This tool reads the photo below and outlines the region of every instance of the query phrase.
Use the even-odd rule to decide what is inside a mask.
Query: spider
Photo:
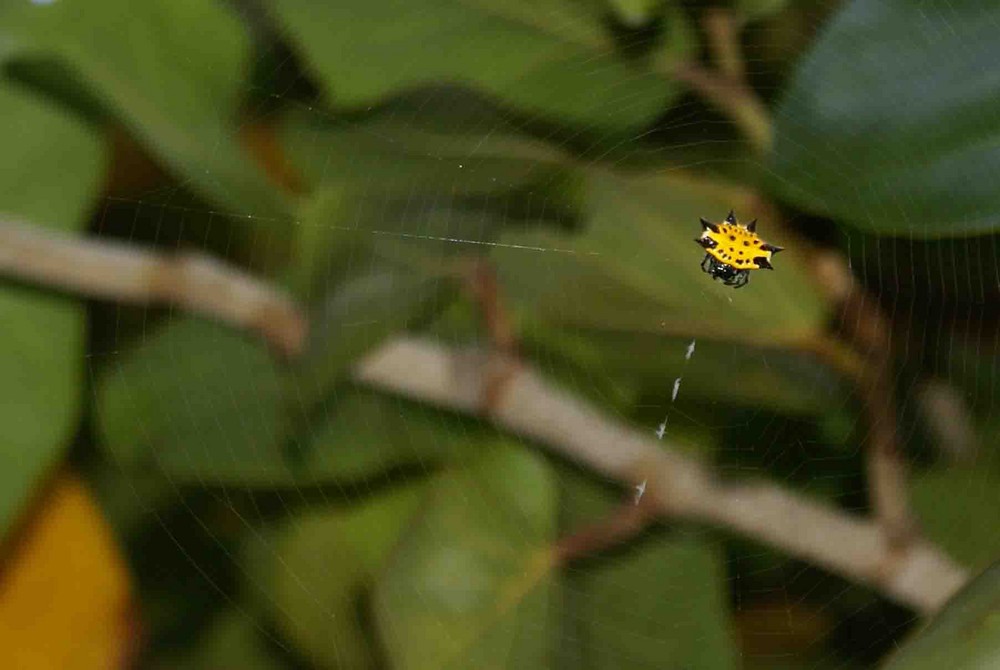
[[[764,242],[756,233],[756,219],[745,225],[738,223],[732,210],[723,221],[717,224],[701,218],[702,234],[694,240],[707,251],[701,265],[702,270],[727,286],[739,289],[748,283],[751,270],[762,269],[774,270],[770,261],[773,254],[784,249]]]

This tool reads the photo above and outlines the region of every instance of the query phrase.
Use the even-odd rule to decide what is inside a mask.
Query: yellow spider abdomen
[[[706,248],[706,252],[721,262],[731,265],[739,269],[762,269],[756,259],[761,258],[770,261],[773,251],[761,249],[765,243],[756,233],[748,231],[744,226],[723,223],[718,225],[719,233],[707,229],[704,234],[716,243],[714,247]]]
[[[703,269],[717,279],[731,286],[739,287],[745,285],[751,270],[772,269],[771,261],[772,255],[784,249],[767,243],[756,234],[756,219],[745,225],[738,223],[731,210],[725,220],[719,223],[712,223],[704,219],[701,220],[703,230],[701,236],[695,239],[705,250],[707,255],[702,265]]]

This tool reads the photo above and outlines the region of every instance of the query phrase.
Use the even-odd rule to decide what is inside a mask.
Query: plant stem
[[[219,320],[236,327],[258,332],[284,355],[296,355],[302,350],[307,328],[306,319],[287,296],[261,281],[213,258],[197,253],[159,254],[131,245],[106,240],[98,241],[76,237],[9,220],[0,220],[0,272],[18,279],[97,299],[110,299],[136,304],[166,303]]]
[[[773,139],[772,123],[769,112],[747,81],[745,63],[739,41],[740,26],[732,12],[722,8],[714,8],[707,11],[704,17],[703,26],[714,63],[714,68],[706,68],[696,63],[686,63],[675,66],[673,76],[688,85],[707,102],[728,118],[741,132],[757,153],[764,155],[770,151]]]
[[[500,427],[531,439],[557,453],[630,487],[647,481],[646,494],[660,515],[715,524],[812,562],[852,580],[875,588],[894,600],[926,614],[935,611],[968,580],[966,573],[933,544],[917,537],[904,546],[892,546],[880,525],[826,506],[771,483],[719,483],[702,464],[683,455],[667,441],[658,441],[618,422],[553,385],[525,365],[505,384],[490,417]],[[355,379],[376,388],[460,412],[479,415],[481,394],[489,379],[482,366],[490,354],[477,350],[452,350],[428,341],[403,337],[388,341],[354,366]]]

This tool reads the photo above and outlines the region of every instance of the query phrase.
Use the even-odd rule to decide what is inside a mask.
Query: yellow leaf
[[[125,659],[129,641],[128,616],[130,585],[126,566],[112,535],[89,491],[79,479],[71,475],[58,475],[17,534],[7,539],[0,574],[0,666],[27,670],[53,668],[120,668]]]

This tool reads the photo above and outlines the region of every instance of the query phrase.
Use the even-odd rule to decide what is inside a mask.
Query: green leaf
[[[395,329],[401,328],[428,296],[418,291],[419,283],[408,275],[388,273],[358,276],[342,283],[314,313],[313,347],[294,369],[280,369],[263,343],[223,325],[186,317],[176,317],[144,339],[136,349],[106,361],[97,385],[95,420],[103,443],[119,463],[164,472],[175,482],[277,487],[295,487],[376,476],[389,468],[453,456],[468,437],[468,427],[442,418],[438,412],[403,401],[335,384],[350,363]],[[293,441],[291,417],[313,410],[332,388],[329,412],[314,426],[303,429]]]
[[[323,667],[358,669],[374,666],[374,661],[359,614],[362,597],[424,495],[424,485],[409,485],[350,508],[318,511],[293,518],[288,523],[253,538],[246,550],[246,563],[258,606],[297,650]]]
[[[408,466],[428,467],[441,462],[459,462],[474,452],[476,445],[488,434],[477,430],[476,425],[468,420],[413,402],[351,387],[345,384],[332,393],[324,418],[311,428],[302,448],[301,464],[293,469],[300,474],[299,483],[310,481],[355,481],[375,477],[390,469]]]
[[[709,181],[670,176],[627,177],[596,171],[588,179],[585,227],[579,235],[548,230],[506,233],[493,253],[506,294],[516,306],[551,324],[609,330],[691,336],[773,346],[798,344],[822,329],[827,308],[811,284],[803,255],[792,246],[775,258],[775,271],[754,271],[748,287],[736,291],[713,280],[699,268],[705,252],[692,241],[700,232],[699,216],[718,221],[732,208],[741,220],[753,219],[756,213],[748,208],[748,192]],[[774,244],[789,246],[767,221],[760,221],[757,232]]]
[[[150,659],[147,666],[155,670],[165,670],[182,667],[191,670],[226,670],[230,668],[244,668],[256,670],[280,670],[288,667],[279,654],[275,653],[276,646],[259,624],[241,610],[231,609],[223,612],[210,625],[197,642],[194,648],[181,653],[170,652],[164,657]]]
[[[682,529],[669,531],[659,528],[604,556],[578,566],[568,573],[566,618],[569,629],[575,631],[570,652],[586,658],[585,667],[599,670],[603,668],[636,667],[720,670],[738,667],[736,649],[728,618],[726,579],[723,551],[711,538]],[[623,492],[590,475],[564,467],[557,468],[562,496],[562,535],[573,534],[614,512],[632,492]]]
[[[604,0],[608,7],[623,25],[634,28],[642,27],[649,24],[665,10],[665,0]]]
[[[528,337],[540,350],[538,358],[547,362],[563,360],[576,364],[577,375],[584,374],[587,385],[630,384],[647,393],[647,399],[660,397],[664,411],[674,402],[689,406],[695,403],[718,402],[755,408],[769,407],[796,414],[821,414],[842,397],[846,390],[842,380],[807,354],[716,341],[710,338],[676,338],[649,333],[619,332],[595,328],[564,328],[545,325],[527,329]],[[675,380],[680,380],[676,399],[672,397]],[[693,341],[695,346],[689,359],[686,354]]]
[[[108,359],[97,383],[96,422],[103,443],[119,463],[165,471],[177,482],[267,485],[288,480],[292,477],[280,445],[287,434],[282,381],[278,368],[263,344],[227,327],[188,317],[176,317],[144,340],[135,350]]]
[[[0,316],[4,337],[0,351],[0,377],[5,385],[5,401],[0,404],[0,425],[4,425],[4,438],[0,446],[0,531],[8,527],[42,477],[58,460],[75,430],[80,409],[85,331],[84,306],[74,299],[6,281],[0,289]],[[102,176],[105,156],[98,138],[63,113],[13,87],[0,76],[0,220],[10,216],[65,232],[81,230]]]
[[[274,12],[336,103],[353,108],[370,105],[398,92],[433,83],[468,83],[527,112],[591,126],[623,128],[649,122],[683,91],[662,67],[656,71],[615,55],[613,40],[602,24],[602,13],[596,3],[579,3],[566,0],[483,2],[476,0],[437,0],[415,3],[404,0],[346,0],[332,4],[309,0],[284,0],[274,5]],[[695,44],[689,29],[667,33],[684,37],[662,47],[664,64],[692,54]],[[670,21],[687,24],[682,12],[673,12]]]
[[[980,466],[975,468],[955,466],[930,470],[915,476],[912,482],[912,503],[924,530],[929,538],[939,544],[955,559],[975,569],[980,569],[1000,555],[1000,536],[997,532],[996,514],[1000,507],[1000,474],[989,468]]]
[[[735,6],[738,11],[751,19],[760,19],[779,12],[785,9],[789,4],[790,0],[736,0]]]
[[[738,655],[728,621],[725,566],[723,554],[713,541],[695,536],[657,533],[580,576],[577,584],[581,592],[572,614],[584,629],[584,654],[590,668],[621,668],[624,660],[629,667],[694,668],[709,670],[730,670],[738,667]]]
[[[1000,5],[965,0],[951,3],[933,2],[919,10],[906,0],[852,1],[834,17],[802,61],[779,106],[775,121],[775,149],[771,168],[774,188],[799,206],[883,234],[928,237],[960,236],[1000,229],[1000,193],[985,176],[1000,170],[1000,118],[995,112],[1000,73],[993,65],[1000,59],[1000,45],[994,32],[1000,17]]]
[[[447,471],[433,485],[433,496],[421,507],[421,514],[397,547],[374,591],[374,611],[380,637],[392,668],[419,668],[548,667],[552,614],[553,580],[548,546],[555,529],[556,501],[554,483],[544,463],[526,449],[506,446],[488,451],[466,468]]]
[[[124,0],[109,0],[97,3],[80,0],[60,0],[51,3],[7,2],[0,9],[0,61],[15,58],[56,59],[79,76],[132,132],[152,148],[169,166],[201,193],[235,212],[265,217],[287,217],[289,207],[282,195],[273,188],[237,143],[237,110],[250,43],[237,18],[218,3],[201,0],[149,0],[138,4]]]
[[[983,670],[1000,667],[1000,562],[994,564],[964,587],[934,618],[883,665],[881,670],[938,670],[942,668],[953,670]]]
[[[294,368],[293,382],[300,402],[308,406],[322,398],[342,376],[354,360],[375,347],[388,336],[405,328],[424,314],[437,308],[451,290],[450,286],[439,279],[422,276],[406,270],[367,260],[361,270],[340,280],[314,304],[310,314],[311,327],[309,348]]]
[[[492,122],[481,115],[456,121],[452,127],[438,127],[427,112],[391,109],[375,118],[356,122],[336,121],[317,114],[291,113],[281,122],[279,133],[290,158],[307,180],[315,184],[335,184],[354,188],[357,197],[383,198],[387,195],[406,196],[429,191],[453,197],[496,193],[534,185],[545,185],[565,177],[570,161],[559,151],[537,140],[483,123]]]

